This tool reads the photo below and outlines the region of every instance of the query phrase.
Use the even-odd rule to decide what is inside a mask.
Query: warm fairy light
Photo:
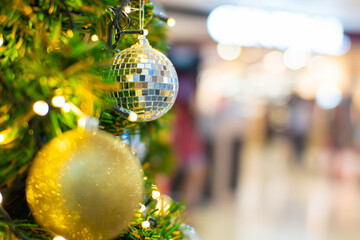
[[[84,118],[80,118],[78,121],[78,126],[81,127],[85,127],[86,123],[86,119]]]
[[[0,205],[2,203],[3,199],[2,193],[0,191]]]
[[[69,103],[65,103],[65,104],[62,108],[63,111],[66,112],[70,112],[71,108],[70,104]]]
[[[150,222],[149,221],[145,221],[143,222],[142,223],[142,228],[146,228],[150,227]]]
[[[43,101],[38,101],[33,105],[33,109],[35,113],[41,116],[45,116],[48,112],[49,111],[49,107],[47,103]]]
[[[131,11],[131,6],[128,5],[124,7],[125,14],[126,13],[130,13]]]
[[[133,113],[130,113],[128,118],[130,122],[131,121],[133,122],[136,121],[137,121],[138,117],[136,113],[135,112],[131,112]]]
[[[148,178],[146,176],[142,179],[146,181]]]
[[[61,236],[57,236],[52,239],[54,240],[67,240],[63,237]]]
[[[2,46],[4,41],[3,36],[4,35],[0,34],[0,48]]]
[[[91,36],[91,40],[95,42],[99,40],[98,36],[95,34]]]
[[[170,17],[169,19],[168,17],[167,24],[168,26],[173,27],[175,26],[176,22],[174,18]]]
[[[4,142],[5,138],[6,137],[2,134],[0,134],[0,143],[3,142]]]
[[[54,107],[58,107],[60,108],[64,106],[66,102],[65,98],[62,96],[56,96],[52,98],[52,104]]]
[[[140,212],[142,213],[146,210],[146,206],[142,204],[140,204]]]
[[[152,198],[155,199],[159,199],[161,194],[160,193],[159,191],[155,190],[153,191],[152,192]]]

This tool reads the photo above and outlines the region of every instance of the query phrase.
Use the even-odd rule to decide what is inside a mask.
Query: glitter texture
[[[71,130],[55,138],[48,143],[39,151],[34,160],[30,170],[26,184],[26,195],[29,206],[36,221],[43,227],[59,235],[63,236],[68,240],[97,240],[114,238],[126,228],[143,199],[144,190],[143,175],[140,164],[127,147],[112,135],[102,131],[92,132],[77,130]]]
[[[111,97],[115,98],[117,105],[129,110],[133,111],[138,114],[138,121],[149,121],[154,120],[162,116],[171,108],[175,101],[178,91],[178,78],[174,67],[170,60],[165,55],[151,47],[145,37],[140,36],[138,42],[129,48],[126,49],[117,54],[110,70],[110,77],[115,79],[116,87],[111,93]]]

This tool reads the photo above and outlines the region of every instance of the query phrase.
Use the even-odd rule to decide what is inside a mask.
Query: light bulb
[[[155,190],[153,191],[152,192],[152,198],[155,199],[159,199],[160,195],[161,195],[159,191]]]
[[[70,112],[71,108],[71,105],[69,103],[65,103],[63,107],[62,108],[63,111],[66,112]]]
[[[0,205],[2,203],[3,199],[2,193],[0,191]]]
[[[91,36],[91,40],[95,42],[99,40],[98,36],[95,34]]]
[[[41,116],[45,116],[48,112],[49,111],[49,107],[47,103],[44,101],[38,101],[34,103],[33,108],[34,112],[39,115]]]
[[[150,222],[148,221],[144,221],[143,223],[142,221],[142,226],[143,228],[147,228],[150,227]]]
[[[6,137],[2,134],[0,134],[0,143],[3,142],[4,142],[5,138]]]
[[[67,240],[63,237],[61,236],[57,236],[52,239],[54,240]]]
[[[170,17],[169,19],[168,17],[167,24],[168,26],[173,27],[176,25],[176,22],[174,18]]]
[[[64,106],[66,102],[65,98],[62,96],[56,96],[52,98],[52,104],[54,107],[58,107],[60,108]]]
[[[4,35],[0,34],[0,48],[2,46],[4,41],[3,36]]]
[[[131,11],[131,7],[128,5],[124,7],[125,14],[126,13],[130,13]]]
[[[142,213],[146,210],[146,206],[142,204],[140,204],[140,212]]]
[[[81,127],[85,127],[86,123],[86,119],[84,118],[80,118],[78,121],[78,126]]]

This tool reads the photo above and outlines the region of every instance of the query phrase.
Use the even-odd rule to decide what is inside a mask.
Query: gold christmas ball
[[[69,240],[96,240],[113,238],[126,229],[129,221],[131,221],[143,198],[144,191],[143,174],[140,164],[128,148],[111,134],[101,131],[92,132],[77,130],[71,130],[53,139],[40,150],[34,160],[29,173],[26,184],[26,196],[29,206],[36,221],[43,227],[54,233],[62,236]]]
[[[138,121],[149,121],[154,120],[160,117],[170,110],[176,99],[178,91],[178,79],[177,74],[173,65],[169,59],[165,55],[151,47],[148,41],[144,36],[140,36],[138,42],[130,47],[116,54],[114,61],[110,69],[110,78],[113,78],[116,84],[116,88],[111,91],[110,96],[115,99],[118,106],[135,112],[138,116]]]

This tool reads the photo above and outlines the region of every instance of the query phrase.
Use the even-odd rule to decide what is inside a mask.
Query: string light
[[[70,112],[71,108],[70,104],[69,103],[65,103],[63,107],[62,108],[63,111],[66,112]]]
[[[150,227],[150,222],[149,221],[145,221],[143,222],[142,223],[142,228],[146,228]]]
[[[0,143],[4,142],[5,138],[5,135],[1,134],[0,135]]]
[[[152,192],[152,198],[157,200],[158,199],[159,199],[161,194],[160,193],[159,191],[155,190],[153,191]]]
[[[54,240],[67,240],[63,237],[61,236],[57,236],[52,239]]]
[[[2,204],[3,198],[1,191],[0,194],[0,204]]]
[[[55,107],[61,108],[64,107],[64,106],[66,102],[65,98],[62,96],[56,96],[52,98],[52,105]]]
[[[125,6],[124,9],[125,13],[130,13],[131,11],[131,6],[129,5]]]
[[[41,116],[45,116],[49,111],[49,106],[46,102],[42,101],[38,101],[34,103],[33,108],[34,112],[39,115]]]
[[[146,208],[146,206],[142,204],[140,204],[140,211],[141,213],[145,212]]]
[[[81,127],[85,127],[86,123],[86,119],[84,118],[80,118],[78,121],[78,126]]]
[[[95,42],[99,40],[98,36],[95,34],[91,36],[91,40]]]
[[[168,26],[173,27],[176,25],[176,22],[174,18],[170,17],[169,19],[168,17],[167,24]]]
[[[0,48],[2,46],[4,41],[3,36],[4,35],[0,34]]]

